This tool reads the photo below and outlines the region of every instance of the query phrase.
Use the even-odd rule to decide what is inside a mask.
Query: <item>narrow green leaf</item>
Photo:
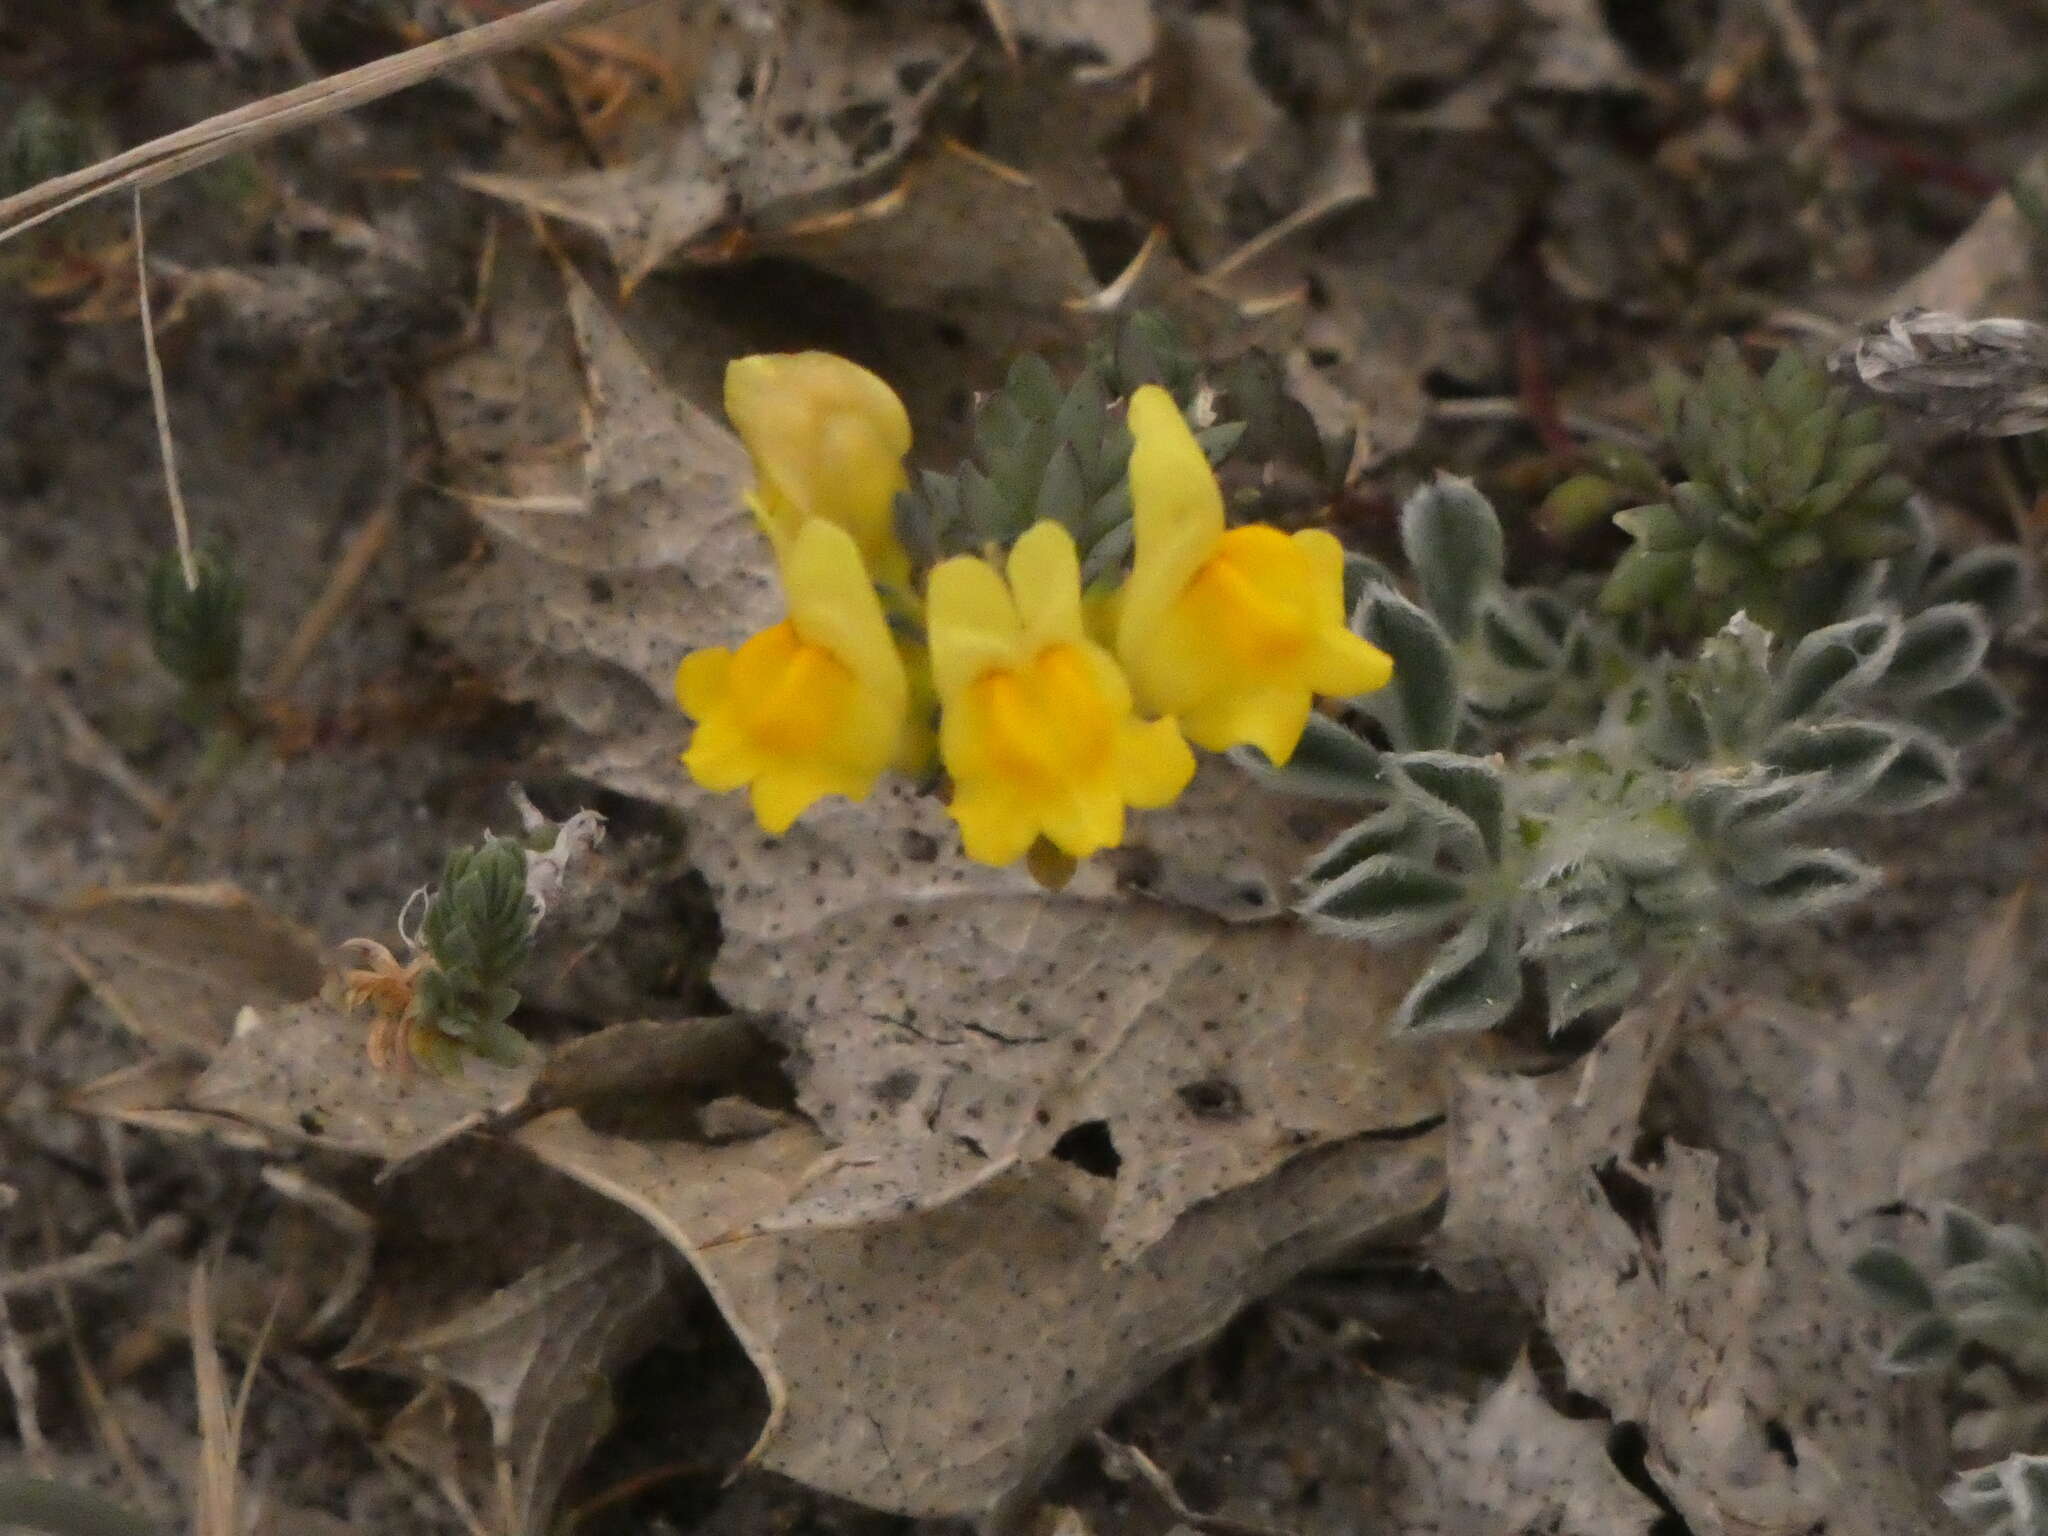
[[[1297,908],[1312,926],[1342,937],[1385,943],[1400,942],[1433,934],[1455,919],[1467,905],[1463,882],[1399,854],[1380,854],[1365,860],[1342,875],[1311,890]]]
[[[1961,1337],[1950,1323],[1938,1314],[1929,1314],[1913,1322],[1893,1342],[1880,1359],[1880,1368],[1889,1374],[1906,1375],[1918,1374],[1944,1366],[1952,1362],[1962,1343]]]
[[[1960,750],[1979,745],[2011,725],[2018,712],[2004,689],[1991,678],[1980,673],[1955,686],[1917,701],[1908,711],[1912,722]]]
[[[1851,1276],[1876,1299],[1890,1306],[1913,1312],[1928,1312],[1935,1309],[1936,1297],[1926,1278],[1904,1254],[1892,1246],[1880,1244],[1863,1251],[1850,1265]]]
[[[1455,641],[1471,635],[1481,598],[1500,583],[1504,565],[1504,541],[1499,519],[1491,504],[1469,480],[1442,474],[1409,497],[1401,512],[1401,538],[1405,554],[1421,588],[1425,605]]]
[[[1230,758],[1265,786],[1277,792],[1342,803],[1379,803],[1385,800],[1388,791],[1379,750],[1339,722],[1319,712],[1312,712],[1292,758],[1284,765],[1274,765],[1253,747],[1232,749]]]
[[[2027,611],[2029,596],[2025,562],[2020,552],[2009,546],[1992,546],[1971,551],[1957,557],[1927,585],[1924,595],[1929,602],[1965,602],[1983,610],[1994,629],[2002,631],[2017,622]]]
[[[1421,793],[1472,828],[1483,849],[1488,865],[1498,863],[1502,852],[1505,812],[1505,785],[1501,767],[1494,761],[1452,752],[1404,753],[1387,761],[1395,779]]]
[[[1398,749],[1426,750],[1452,747],[1463,708],[1454,655],[1445,632],[1426,612],[1388,589],[1369,589],[1360,604],[1358,632],[1392,657],[1395,672],[1389,686],[1365,700],[1364,707],[1384,721]]]
[[[1395,1020],[1396,1031],[1419,1034],[1479,1031],[1494,1027],[1508,1016],[1522,996],[1521,970],[1514,940],[1514,922],[1506,912],[1477,913],[1440,948],[1431,964],[1405,998]]]

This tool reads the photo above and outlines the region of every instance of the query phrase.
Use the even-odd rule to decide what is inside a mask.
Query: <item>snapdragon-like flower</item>
[[[751,457],[757,480],[749,501],[778,552],[786,551],[806,523],[823,520],[847,530],[876,579],[901,584],[907,576],[907,561],[894,533],[893,501],[908,480],[902,462],[913,440],[906,408],[887,383],[872,372],[836,355],[814,351],[742,357],[728,365],[724,388],[726,412]]]
[[[948,560],[933,570],[928,589],[928,630],[935,688],[941,704],[940,755],[955,785],[950,809],[970,858],[994,865],[1011,864],[1042,838],[1078,860],[1122,841],[1126,809],[1165,806],[1183,790],[1194,772],[1193,755],[1171,719],[1141,721],[1133,716],[1130,689],[1111,655],[1087,637],[1083,622],[1078,559],[1071,536],[1057,523],[1037,523],[1016,542],[1007,561],[1007,581],[991,564],[971,555]]]
[[[1226,530],[1222,493],[1207,459],[1170,394],[1156,386],[1144,386],[1131,399],[1127,420],[1135,442],[1130,464],[1135,540],[1134,568],[1116,609],[1115,647],[1140,706],[1149,714],[1177,717],[1189,741],[1214,752],[1252,744],[1277,765],[1289,761],[1305,728],[1315,694],[1345,698],[1383,687],[1393,672],[1388,655],[1347,629],[1344,612],[1342,548],[1332,534],[1314,529],[1289,534],[1259,523]]]
[[[903,661],[853,535],[832,521],[811,521],[794,533],[782,561],[789,617],[746,641],[736,652],[723,647],[694,651],[683,660],[676,677],[677,701],[698,723],[682,762],[698,784],[717,793],[749,786],[755,815],[765,830],[780,836],[809,805],[832,793],[860,801],[903,751],[909,731],[909,686]]]

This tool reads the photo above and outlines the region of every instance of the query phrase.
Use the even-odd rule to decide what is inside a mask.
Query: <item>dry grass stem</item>
[[[308,124],[315,123],[456,70],[528,46],[569,29],[588,25],[649,4],[654,0],[546,0],[532,8],[275,95],[215,116],[0,201],[0,244],[68,210],[119,190],[153,185]]]
[[[95,1278],[106,1272],[168,1249],[183,1239],[189,1227],[184,1216],[166,1212],[153,1219],[140,1234],[77,1254],[11,1273],[0,1273],[0,1299],[13,1295],[31,1294],[57,1286]]]
[[[197,589],[198,577],[188,517],[177,473],[174,441],[169,423],[166,391],[153,326],[141,192],[139,185],[132,192],[133,241],[136,261],[138,306],[156,429],[181,570],[188,590]]]

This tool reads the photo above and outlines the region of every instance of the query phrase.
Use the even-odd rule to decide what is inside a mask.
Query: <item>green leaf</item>
[[[1640,968],[1631,960],[1611,956],[1603,963],[1565,965],[1546,968],[1546,985],[1549,996],[1549,1032],[1554,1035],[1575,1020],[1598,1010],[1623,1007],[1639,989],[1642,978]]]
[[[1822,712],[1826,706],[1858,692],[1883,675],[1891,662],[1901,633],[1896,620],[1882,613],[1860,616],[1814,631],[1803,638],[1788,656],[1773,689],[1767,717],[1774,721],[1790,721]]]
[[[1497,864],[1501,858],[1505,815],[1505,785],[1501,767],[1494,761],[1451,752],[1405,753],[1387,760],[1395,780],[1428,798],[1431,816],[1449,814],[1471,829],[1484,854],[1486,865]]]
[[[1772,925],[1805,918],[1860,897],[1879,881],[1878,872],[1843,851],[1827,849],[1792,849],[1777,854],[1763,871],[1744,879],[1737,912],[1746,921],[1759,925]]]
[[[2024,557],[2011,546],[1992,546],[1971,551],[1957,557],[1928,584],[1923,595],[1930,603],[1966,602],[1982,610],[1995,630],[2004,631],[2023,617],[2030,603]]]
[[[1834,798],[1845,803],[1855,799],[1885,768],[1901,747],[1901,728],[1866,720],[1845,720],[1783,727],[1767,740],[1758,757],[1763,765],[1783,774],[1825,774]]]
[[[1992,629],[1982,610],[1970,603],[1958,601],[1940,604],[1925,609],[1904,622],[1897,649],[1884,673],[1885,687],[1903,698],[1916,699],[1957,685],[1975,673],[1981,665],[1990,643]]]
[[[1444,630],[1420,608],[1388,589],[1368,589],[1359,606],[1357,631],[1393,658],[1394,674],[1390,684],[1365,702],[1364,707],[1383,721],[1399,750],[1448,749],[1455,741],[1462,705],[1454,655]]]
[[[1483,604],[1479,615],[1478,638],[1488,658],[1506,670],[1541,673],[1553,668],[1559,660],[1559,642],[1507,593]]]
[[[1475,914],[1440,948],[1429,967],[1404,999],[1395,1021],[1396,1031],[1418,1034],[1469,1032],[1492,1028],[1505,1020],[1522,996],[1521,968],[1514,940],[1514,922],[1508,913],[1496,911]]]
[[[1400,524],[1403,549],[1420,585],[1425,605],[1453,639],[1462,640],[1470,636],[1482,597],[1500,584],[1505,561],[1503,532],[1493,506],[1470,481],[1440,473],[1434,481],[1413,493],[1402,508]]]
[[[1932,1288],[1916,1266],[1898,1249],[1881,1243],[1866,1250],[1850,1264],[1850,1275],[1877,1300],[1891,1306],[1912,1312],[1929,1312],[1935,1308],[1936,1300]]]
[[[1647,550],[1661,552],[1689,550],[1700,536],[1699,529],[1670,504],[1657,503],[1637,507],[1614,514],[1614,522]]]
[[[1884,1353],[1879,1362],[1880,1369],[1890,1374],[1901,1375],[1919,1374],[1952,1363],[1962,1343],[1961,1337],[1949,1322],[1938,1314],[1929,1314],[1908,1326]]]
[[[1379,854],[1367,859],[1340,876],[1311,890],[1297,908],[1312,926],[1340,937],[1393,944],[1438,932],[1468,905],[1462,882],[1399,854]]]
[[[1352,825],[1313,855],[1296,881],[1303,888],[1329,883],[1369,859],[1384,853],[1400,853],[1422,862],[1434,861],[1435,846],[1427,828],[1422,826],[1406,806],[1394,806]]]
[[[1939,1222],[1939,1236],[1944,1267],[1955,1268],[1981,1260],[1993,1251],[1992,1226],[1963,1207],[1949,1204],[1942,1207]]]
[[[1654,606],[1677,594],[1683,588],[1690,570],[1691,558],[1687,551],[1658,552],[1637,545],[1623,555],[1609,576],[1601,592],[1599,600],[1601,611],[1616,614],[1627,613]]]
[[[1911,721],[1959,750],[1977,746],[2011,725],[2018,712],[2004,689],[1996,681],[1981,673],[1957,685],[1917,701],[1908,711]]]
[[[1899,749],[1853,800],[1853,809],[1870,814],[1895,815],[1923,809],[1951,797],[1960,788],[1961,772],[1957,752],[1936,738],[1899,728]]]
[[[1247,747],[1233,749],[1228,756],[1259,782],[1276,792],[1344,803],[1377,803],[1386,799],[1387,787],[1379,750],[1333,718],[1313,711],[1292,758],[1284,765],[1273,765],[1258,749]]]

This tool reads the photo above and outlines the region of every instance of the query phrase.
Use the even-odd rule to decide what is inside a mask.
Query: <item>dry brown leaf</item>
[[[1575,92],[1597,92],[1640,89],[1641,78],[1609,30],[1599,0],[1522,0],[1523,7],[1537,26],[1530,83],[1541,89]]]
[[[1201,1205],[1130,1265],[1106,1264],[1099,1235],[1112,1184],[1052,1161],[1012,1172],[948,1206],[849,1229],[759,1230],[830,1147],[813,1129],[795,1125],[729,1148],[608,1137],[564,1110],[527,1126],[519,1140],[543,1160],[640,1212],[694,1264],[767,1382],[772,1408],[756,1458],[765,1467],[878,1507],[919,1515],[981,1515],[1031,1485],[1079,1432],[1285,1276],[1429,1205],[1440,1187],[1439,1131],[1401,1140],[1357,1139],[1298,1157],[1264,1180]]]
[[[1152,51],[1157,31],[1152,0],[982,0],[984,9],[1007,50],[1015,54],[1022,43],[1077,66],[1077,72],[1091,79],[1124,74],[1145,60]]]
[[[227,1117],[269,1132],[289,1143],[308,1142],[334,1150],[399,1161],[419,1153],[461,1126],[516,1104],[534,1077],[535,1068],[508,1069],[472,1061],[460,1076],[445,1078],[423,1071],[384,1073],[371,1066],[365,1048],[367,1024],[323,999],[277,1009],[243,1011],[233,1038],[186,1093],[181,1107]]]
[[[712,50],[695,84],[690,112],[671,127],[664,142],[622,166],[555,176],[472,174],[458,178],[477,190],[584,227],[604,241],[628,288],[729,219],[749,228],[771,227],[820,210],[858,190],[907,153],[936,97],[969,53],[968,35],[949,26],[874,16],[829,3],[794,6],[782,25],[766,38],[734,25]]]
[[[246,1004],[273,1006],[309,998],[321,989],[322,965],[318,943],[304,929],[261,907],[231,884],[128,886],[92,891],[47,916],[46,929],[64,958],[129,1031],[159,1051],[209,1054],[226,1040],[238,1010]]]
[[[1973,222],[1944,253],[1871,310],[1872,319],[1915,307],[1976,317],[1991,315],[2032,315],[2040,311],[2043,288],[2033,260],[2039,235],[2038,213],[2030,214],[2022,203],[2039,210],[2048,197],[2048,155],[2038,155],[2014,176],[2015,191],[2002,192],[1987,201]]]
[[[1420,1392],[1391,1381],[1383,1386],[1386,1433],[1405,1474],[1389,1502],[1388,1517],[1403,1533],[1560,1531],[1577,1536],[1645,1536],[1661,1518],[1660,1510],[1622,1477],[1608,1453],[1606,1421],[1565,1418],[1545,1400],[1526,1353],[1481,1403]]]
[[[1097,288],[1084,255],[1048,196],[1025,174],[948,140],[911,164],[899,186],[859,208],[793,225],[758,241],[759,252],[797,260],[857,283],[885,305],[980,322],[992,313],[1030,316],[1039,328],[1060,324],[1063,310],[1086,299]]]
[[[1705,1079],[1720,1155],[1670,1143],[1654,1168],[1629,1163],[1641,1097],[1672,1030],[1678,993],[1624,1019],[1581,1066],[1546,1079],[1471,1078],[1451,1108],[1450,1203],[1441,1236],[1447,1263],[1497,1268],[1542,1316],[1571,1386],[1646,1433],[1646,1466],[1695,1532],[1795,1533],[1822,1523],[1876,1534],[1927,1530],[1932,1497],[1904,1472],[1902,1398],[1875,1370],[1869,1321],[1846,1278],[1850,1218],[1893,1178],[1902,1111],[1878,1064],[1830,1039],[1823,1019],[1775,1020],[1753,1010],[1689,1030],[1682,1068]],[[1722,1215],[1723,1190],[1740,1214]]]
[[[590,1241],[563,1249],[513,1283],[442,1317],[395,1326],[387,1313],[345,1350],[340,1365],[398,1373],[428,1385],[452,1384],[474,1396],[488,1418],[493,1476],[470,1490],[470,1503],[493,1512],[492,1528],[506,1536],[534,1536],[548,1529],[561,1487],[611,1425],[610,1375],[653,1339],[670,1306],[665,1259],[653,1246]],[[407,1423],[408,1455],[445,1476],[466,1464],[452,1446],[428,1455],[419,1438],[432,1432],[460,1444],[461,1416],[453,1411],[430,1416],[424,1408]]]

